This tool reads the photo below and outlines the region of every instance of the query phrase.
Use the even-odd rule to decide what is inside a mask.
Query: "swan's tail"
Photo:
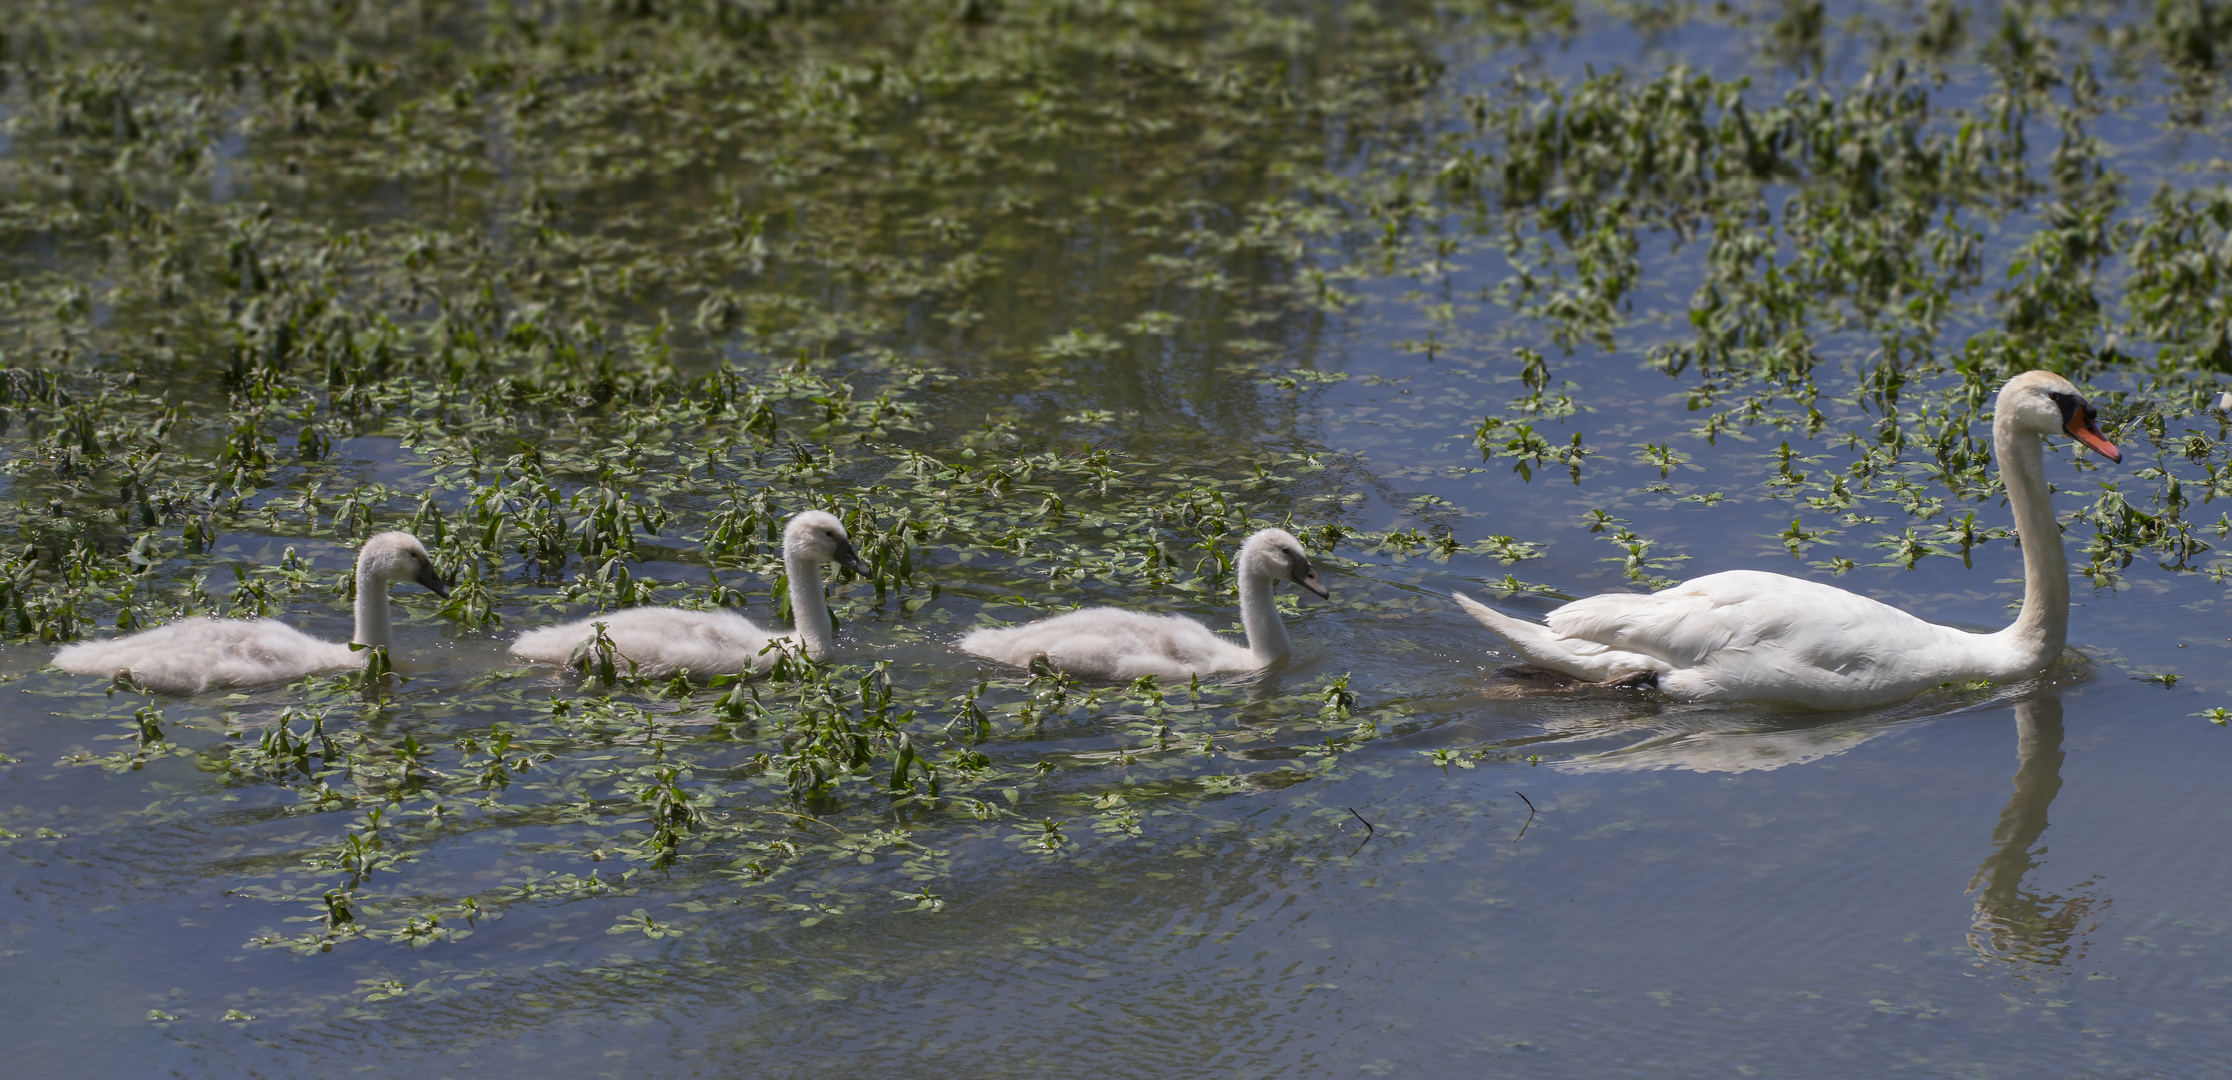
[[[1648,658],[1593,642],[1562,637],[1546,626],[1505,615],[1461,593],[1452,594],[1459,605],[1479,622],[1497,634],[1531,664],[1592,682],[1600,682],[1658,669]]]
[[[577,662],[585,650],[587,642],[593,637],[593,632],[585,633],[583,628],[572,623],[527,630],[516,638],[510,650],[514,657],[528,662],[567,666]]]
[[[51,660],[54,666],[67,673],[128,681],[144,689],[162,693],[189,695],[201,693],[220,675],[227,657],[209,655],[212,650],[187,646],[170,651],[149,647],[145,641],[135,641],[137,636],[79,643],[61,648]],[[244,682],[260,681],[251,677]]]
[[[74,643],[64,647],[56,653],[51,662],[60,670],[73,674],[113,678],[127,673],[132,665],[132,657],[127,649],[121,647],[113,640]]]

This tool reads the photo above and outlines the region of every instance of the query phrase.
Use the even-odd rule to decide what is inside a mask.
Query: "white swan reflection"
[[[2089,890],[2094,881],[2080,882],[2068,898],[2025,885],[2027,876],[2043,862],[2046,849],[2040,842],[2049,825],[2048,811],[2061,786],[2063,725],[2061,700],[2049,688],[2016,702],[2018,764],[2013,781],[2014,789],[1993,833],[1993,851],[1978,867],[1968,886],[1975,895],[1975,917],[1967,940],[1987,960],[2055,967],[2085,955],[2089,934],[2100,927],[2111,901],[2101,893]]]
[[[2033,688],[2013,702],[2017,737],[2013,789],[1992,833],[1990,854],[1979,864],[1967,887],[1975,902],[1967,941],[1982,959],[2020,966],[2055,969],[2085,956],[2089,936],[2102,925],[2111,902],[2090,880],[2078,882],[2067,895],[2036,888],[2028,879],[2045,861],[2043,838],[2049,826],[2049,809],[2061,787],[2063,705],[2055,688],[2048,684]],[[1821,760],[1901,729],[1905,718],[1874,712],[1863,717],[1799,729],[1664,731],[1615,749],[1558,762],[1553,768],[1590,772],[1670,769],[1714,773],[1756,772]],[[1661,714],[1659,723],[1680,720]]]

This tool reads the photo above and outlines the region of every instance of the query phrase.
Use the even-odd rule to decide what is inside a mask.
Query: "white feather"
[[[1180,615],[1156,615],[1106,607],[1088,608],[1015,626],[977,629],[960,638],[957,646],[966,652],[1018,667],[1029,667],[1042,657],[1054,668],[1086,677],[1127,680],[1149,675],[1164,678],[1257,669],[1289,653],[1291,645],[1271,595],[1274,581],[1286,578],[1323,596],[1325,592],[1298,541],[1281,529],[1264,529],[1245,541],[1237,564],[1243,623],[1249,642],[1244,646],[1217,635],[1197,621]]]
[[[1775,700],[1822,708],[1851,708],[1896,700],[1950,681],[2006,682],[2036,674],[2060,654],[2066,637],[2068,610],[2067,566],[2044,475],[2039,435],[2069,433],[2119,458],[2093,425],[2089,407],[2060,376],[2035,371],[2015,376],[2000,391],[1994,423],[1995,447],[2016,519],[2026,569],[2025,604],[2015,623],[1994,634],[1977,634],[1935,624],[1878,601],[1810,580],[1757,571],[1718,572],[1651,594],[1607,594],[1575,601],[1548,614],[1546,626],[1515,619],[1460,595],[1459,604],[1534,665],[1599,682],[1649,672],[1664,693],[1690,700]]]
[[[1097,678],[1128,680],[1142,676],[1173,677],[1252,669],[1262,665],[1250,649],[1219,636],[1198,621],[1179,615],[1157,615],[1097,606],[1011,627],[974,629],[957,643],[963,651],[1017,667],[1028,667],[1041,655],[1056,669]]]
[[[75,644],[64,648],[53,658],[55,666],[77,675],[125,676],[138,685],[160,693],[195,694],[211,687],[247,686],[292,679],[320,670],[350,666],[361,660],[347,645],[320,640],[279,622],[266,619],[230,620],[195,617],[119,639]]]
[[[196,617],[121,638],[72,644],[58,651],[52,662],[61,670],[75,674],[127,679],[154,692],[191,695],[215,687],[249,686],[294,679],[318,671],[354,666],[362,662],[362,655],[345,644],[320,640],[286,625],[266,619],[230,620]],[[423,546],[407,533],[390,532],[369,539],[359,555],[355,642],[383,647],[390,644],[387,585],[396,580],[413,580],[440,585]]]
[[[594,641],[596,624],[602,623],[615,652],[615,662],[624,673],[632,660],[635,673],[645,677],[665,677],[683,669],[702,676],[770,668],[777,654],[766,646],[779,638],[791,644],[794,655],[801,650],[790,633],[766,630],[745,617],[731,612],[664,608],[634,608],[608,612],[597,616],[525,632],[516,639],[510,650],[515,657],[531,662],[566,666],[581,662]]]
[[[601,622],[615,653],[615,663],[644,677],[665,677],[684,670],[700,677],[770,669],[780,652],[768,648],[770,641],[785,641],[793,655],[801,653],[818,660],[833,648],[833,625],[821,587],[821,562],[838,561],[866,574],[839,519],[823,511],[805,511],[793,516],[784,532],[784,552],[796,631],[766,630],[738,613],[660,607],[624,609],[522,633],[511,646],[514,657],[530,662],[569,666],[585,658]]]

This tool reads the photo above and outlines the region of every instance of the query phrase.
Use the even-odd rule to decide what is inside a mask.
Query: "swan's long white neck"
[[[2011,409],[1994,418],[1994,444],[2024,558],[2025,580],[2024,601],[2015,622],[1991,636],[2009,669],[1999,674],[2010,678],[2038,671],[2061,654],[2067,635],[2069,595],[2068,566],[2045,475],[2041,438],[2015,427]]]
[[[390,615],[386,581],[361,560],[356,572],[355,621],[354,643],[374,647],[392,647]]]
[[[1273,587],[1278,576],[1272,567],[1264,565],[1265,556],[1261,550],[1251,546],[1243,549],[1238,566],[1241,615],[1249,648],[1259,663],[1267,664],[1291,652],[1291,642],[1274,600]]]
[[[820,561],[807,553],[789,549],[791,545],[786,544],[785,559],[795,633],[808,656],[817,660],[825,656],[833,646],[834,632],[831,616],[822,589]]]

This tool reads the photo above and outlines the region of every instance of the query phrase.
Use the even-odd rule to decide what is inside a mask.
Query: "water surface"
[[[2225,1075],[2227,804],[2220,796],[2232,639],[2224,577],[2225,420],[2201,407],[2222,382],[2224,83],[2178,15],[2129,6],[1680,8],[942,5],[788,8],[424,4],[334,18],[309,8],[42,6],[0,52],[0,325],[6,325],[8,586],[0,718],[6,1041],[28,1075],[822,1076],[878,1071],[997,1076]],[[2070,653],[2042,678],[1847,713],[1671,702],[1645,691],[1528,689],[1450,592],[1537,614],[1571,597],[1746,567],[1815,577],[1969,629],[2001,626],[2020,594],[2020,557],[1988,468],[1988,388],[2032,365],[2070,372],[2100,401],[2125,462],[2049,451],[2074,569]],[[843,665],[745,688],[610,684],[513,665],[502,645],[517,630],[628,603],[724,604],[775,619],[770,523],[809,503],[845,513],[879,580],[834,582]],[[395,681],[355,676],[163,700],[43,669],[56,640],[197,613],[273,613],[317,635],[349,633],[340,577],[373,529],[412,528],[466,585],[452,606],[399,586]],[[1223,555],[1270,522],[1306,537],[1334,599],[1282,597],[1297,652],[1263,676],[1160,688],[1062,685],[966,660],[949,645],[967,627],[1095,601],[1179,611],[1237,631]],[[1730,147],[1637,109],[1703,77],[1820,145],[1744,174]]]

